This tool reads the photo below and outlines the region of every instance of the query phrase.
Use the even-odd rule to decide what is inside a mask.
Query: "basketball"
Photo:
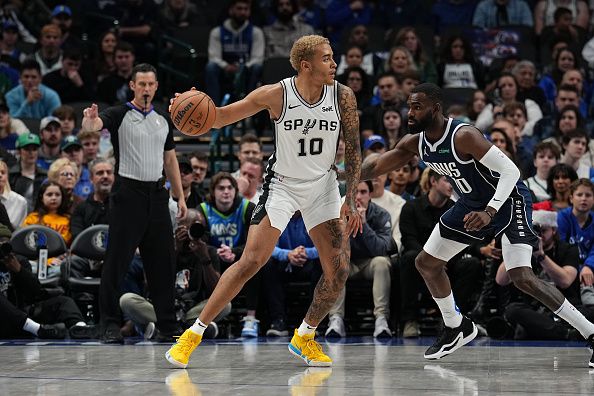
[[[216,118],[216,109],[214,103],[210,97],[204,93],[196,90],[190,90],[181,94],[176,98],[171,105],[170,116],[176,128],[184,134],[190,136],[199,136],[209,131],[212,127]]]

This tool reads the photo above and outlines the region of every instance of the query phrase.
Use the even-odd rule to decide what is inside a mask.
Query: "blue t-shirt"
[[[560,239],[570,244],[578,244],[579,250],[580,262],[593,269],[594,269],[594,231],[593,212],[590,212],[590,217],[584,228],[580,227],[577,219],[572,212],[572,206],[559,211],[557,214],[558,230],[558,234]]]

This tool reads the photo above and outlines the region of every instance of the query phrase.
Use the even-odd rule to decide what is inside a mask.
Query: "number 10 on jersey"
[[[299,144],[299,149],[298,156],[317,155],[322,154],[323,142],[323,138],[314,138],[308,139],[302,138],[298,140]],[[307,153],[307,149],[309,149],[308,151]]]

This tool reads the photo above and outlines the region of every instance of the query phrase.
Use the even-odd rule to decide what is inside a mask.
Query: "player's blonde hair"
[[[290,62],[293,68],[298,72],[300,72],[301,65],[301,61],[305,60],[310,61],[313,57],[316,49],[319,45],[326,44],[330,44],[329,40],[323,36],[315,35],[307,35],[301,37],[294,43],[290,52]]]

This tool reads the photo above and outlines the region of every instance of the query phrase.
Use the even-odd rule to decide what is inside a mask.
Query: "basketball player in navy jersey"
[[[275,127],[275,150],[267,163],[263,193],[254,211],[245,249],[239,261],[225,271],[195,324],[190,327],[166,353],[167,360],[177,367],[185,368],[193,351],[201,341],[204,329],[237,294],[243,286],[269,259],[280,235],[295,212],[300,210],[307,229],[319,253],[323,274],[314,292],[313,300],[302,324],[296,331],[288,347],[290,352],[304,360],[309,366],[332,366],[332,360],[324,354],[320,345],[313,340],[316,328],[332,307],[345,283],[349,273],[350,248],[349,236],[362,231],[362,221],[354,204],[361,166],[359,139],[359,125],[355,95],[351,89],[335,81],[336,66],[328,39],[320,36],[312,35],[302,37],[295,42],[291,50],[290,61],[298,75],[275,84],[262,86],[235,103],[217,109],[215,129],[231,124],[264,110],[268,111]],[[345,156],[347,191],[342,207],[334,166],[339,136],[342,131],[346,147]]]
[[[456,204],[443,214],[421,252],[416,259],[416,266],[441,311],[445,326],[442,333],[423,356],[428,359],[439,359],[453,352],[475,338],[478,330],[471,320],[461,314],[455,303],[449,279],[445,272],[445,267],[448,261],[472,243],[491,240],[495,235],[501,235],[503,257],[508,274],[516,287],[538,300],[577,329],[588,341],[592,348],[594,341],[594,326],[554,287],[536,277],[531,268],[532,249],[538,246],[539,241],[531,226],[532,203],[528,189],[520,179],[520,172],[511,160],[496,147],[491,144],[477,128],[443,116],[440,88],[433,84],[423,83],[414,88],[409,97],[408,128],[413,133],[403,137],[394,149],[383,154],[375,160],[364,165],[361,174],[362,180],[367,180],[401,167],[417,155],[433,170],[448,177],[455,191]],[[594,368],[594,354],[588,364]]]

